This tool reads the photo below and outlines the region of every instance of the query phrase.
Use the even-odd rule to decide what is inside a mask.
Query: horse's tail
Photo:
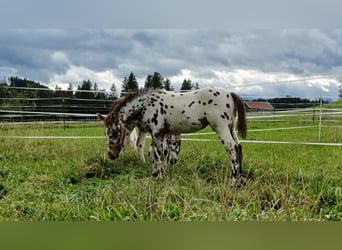
[[[247,136],[247,128],[246,115],[246,111],[245,104],[241,97],[238,95],[234,93],[231,93],[231,95],[234,101],[235,105],[235,114],[237,110],[238,116],[238,123],[237,125],[238,131],[243,139],[245,139]]]

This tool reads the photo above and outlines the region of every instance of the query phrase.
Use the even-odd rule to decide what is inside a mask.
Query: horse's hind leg
[[[243,158],[242,151],[242,146],[239,141],[236,133],[234,129],[231,129],[230,131],[233,138],[235,142],[235,144],[237,155],[238,162],[240,167],[239,170],[240,171],[239,174],[242,174],[242,162]]]
[[[167,138],[167,144],[168,150],[167,163],[176,164],[178,160],[178,155],[180,152],[181,141],[181,137],[180,134],[169,134]]]
[[[227,127],[227,128],[221,130],[215,129],[218,134],[222,144],[223,144],[230,158],[232,165],[232,175],[234,178],[238,178],[240,176],[241,172],[241,164],[240,166],[242,159],[242,149],[241,145],[237,143],[232,134]]]

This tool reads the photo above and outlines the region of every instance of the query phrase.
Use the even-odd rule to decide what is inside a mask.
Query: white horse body
[[[155,103],[156,108],[147,109],[142,119],[142,123],[148,123],[149,127],[153,127],[153,130],[159,130],[166,126],[168,126],[169,131],[177,133],[189,133],[197,131],[204,128],[209,124],[213,127],[222,124],[216,122],[217,118],[221,116],[221,111],[228,112],[227,104],[232,105],[234,104],[231,97],[230,100],[214,98],[217,93],[209,92],[212,88],[206,88],[201,90],[182,93],[177,93],[162,91],[155,93],[147,97],[147,105],[151,104],[151,106]],[[164,118],[157,122],[148,122],[150,117],[156,116],[159,114]],[[230,115],[229,121],[234,121],[234,115]],[[225,89],[219,89],[224,93],[229,94]]]
[[[108,154],[111,159],[116,159],[119,155],[122,149],[126,145],[127,138],[135,127],[139,128],[140,134],[137,141],[138,150],[142,149],[145,140],[146,132],[150,132],[152,137],[150,156],[152,164],[152,175],[162,178],[165,165],[173,154],[169,154],[173,150],[177,154],[180,144],[180,139],[178,140],[180,133],[184,133],[195,132],[209,125],[218,135],[231,161],[233,178],[240,176],[242,169],[242,147],[236,134],[234,123],[238,114],[237,128],[243,138],[245,138],[247,133],[246,116],[245,104],[239,96],[222,88],[209,87],[185,93],[167,92],[163,90],[141,90],[135,93],[131,93],[126,95],[114,102],[110,113],[106,116],[98,115],[105,125],[105,129],[108,145]],[[177,135],[174,140],[172,135]]]
[[[238,125],[238,129],[244,139],[247,129],[245,117],[245,106],[241,98],[237,95],[222,88],[210,87],[185,93],[166,92],[162,90],[153,92],[141,92],[128,97],[113,113],[116,115],[114,121],[118,121],[111,126],[115,130],[119,130],[116,128],[122,127],[129,130],[130,127],[138,126],[141,131],[147,131],[151,133],[153,154],[151,154],[152,168],[152,174],[161,177],[164,168],[165,160],[165,155],[168,150],[167,145],[166,135],[171,133],[187,133],[197,131],[209,125],[218,135],[232,162],[232,168],[233,176],[237,176],[241,173],[242,157],[242,148],[237,137],[234,127],[235,118],[237,112],[239,118]]]

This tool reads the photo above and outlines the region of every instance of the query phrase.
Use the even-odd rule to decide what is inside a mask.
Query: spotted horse
[[[204,128],[209,125],[218,135],[231,161],[231,165],[233,180],[239,177],[242,172],[242,147],[238,139],[234,126],[236,118],[238,115],[237,128],[242,138],[246,138],[247,133],[246,114],[244,103],[240,96],[234,93],[218,87],[210,87],[184,93],[167,92],[163,90],[141,89],[134,93],[126,95],[111,111],[107,116],[105,124],[106,130],[107,140],[112,143],[108,146],[120,151],[122,147],[122,143],[134,127],[138,127],[140,131],[146,131],[151,133],[152,139],[152,150],[151,154],[152,168],[152,175],[161,178],[163,177],[165,162],[165,156],[168,150],[167,135],[171,133],[189,133],[197,131]],[[111,138],[118,138],[114,142]]]
[[[168,133],[164,135],[163,142],[163,149],[164,149],[162,157],[163,157],[163,162],[167,164],[169,163],[172,164],[176,164],[178,160],[178,156],[180,152],[181,141],[181,137],[180,133]],[[149,157],[153,163],[154,157],[153,142],[152,142],[149,149]]]
[[[138,151],[141,161],[145,162],[144,150],[146,138],[146,130],[140,130],[138,135],[135,127],[131,132],[127,131],[124,137],[120,137],[119,134],[114,132],[116,130],[109,130],[106,128],[105,133],[107,138],[108,148],[108,154],[109,158],[114,159],[118,158],[120,154],[127,144],[134,150]],[[166,146],[167,150],[164,156],[167,163],[175,164],[178,160],[178,155],[180,152],[181,141],[181,137],[179,133],[168,133],[166,136]],[[112,120],[108,115],[97,114],[98,117],[105,125],[107,127]],[[119,103],[126,99],[122,97],[113,101],[110,115],[113,109],[115,109],[116,105],[121,104]],[[149,155],[151,159],[152,153],[152,143],[149,150]]]

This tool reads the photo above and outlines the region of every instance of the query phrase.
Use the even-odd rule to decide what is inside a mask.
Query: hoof
[[[176,164],[178,160],[176,159],[171,159],[170,162],[170,164],[175,165]]]
[[[152,171],[152,176],[154,177],[158,177],[158,176],[160,172],[159,170],[155,169]]]
[[[162,180],[163,178],[163,171],[161,170],[156,169],[152,171],[152,176],[156,178],[157,179]]]
[[[232,187],[236,189],[237,189],[241,188],[247,184],[248,180],[245,176],[241,175],[240,175],[236,177],[233,177],[232,180]]]
[[[232,179],[232,187],[236,189],[239,189],[240,187],[239,179],[236,179],[234,176]]]

